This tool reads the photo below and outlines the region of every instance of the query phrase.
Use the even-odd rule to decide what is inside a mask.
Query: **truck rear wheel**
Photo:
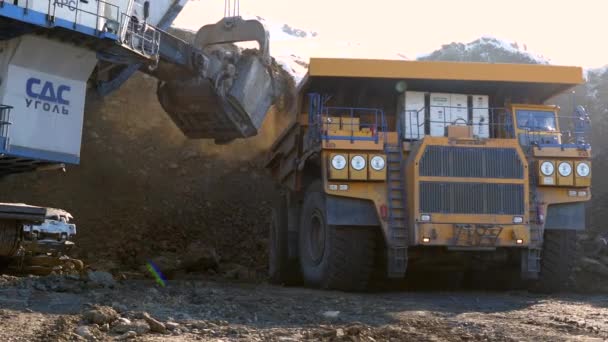
[[[349,291],[360,291],[366,289],[373,269],[374,253],[374,232],[368,227],[354,227],[332,226],[327,224],[325,201],[325,195],[322,191],[321,183],[317,182],[310,186],[305,197],[301,215],[299,235],[299,256],[302,274],[306,285],[326,289],[335,289]]]
[[[537,286],[539,291],[552,293],[571,289],[572,285],[572,279],[576,258],[576,230],[546,230],[544,234],[543,250],[541,256],[541,269]]]
[[[299,277],[299,271],[297,261],[289,261],[288,246],[288,226],[287,205],[285,200],[279,202],[272,210],[269,231],[269,279],[271,283],[276,284],[294,285],[298,283]]]

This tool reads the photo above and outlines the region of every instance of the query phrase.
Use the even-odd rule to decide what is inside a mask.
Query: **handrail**
[[[79,23],[78,15],[83,13],[96,17],[95,31],[100,33],[109,31],[108,22],[115,22],[120,25],[121,15],[120,17],[121,12],[119,6],[107,1],[99,0],[94,0],[97,4],[97,9],[95,13],[79,7],[79,3],[77,0],[75,5],[71,5],[57,0],[48,0],[48,6],[47,13],[49,17],[49,21],[53,22],[57,16],[57,7],[62,8],[66,7],[74,12],[73,28],[75,28]],[[98,4],[103,4],[104,11],[108,8],[112,8],[109,15],[107,15],[100,13],[101,6]],[[100,19],[105,19],[104,27],[100,29]],[[26,9],[29,8],[29,2],[26,2]],[[115,11],[115,17],[110,14]]]
[[[518,127],[518,129],[525,131],[525,139],[529,144],[541,147],[554,146],[562,147],[566,145],[572,145],[582,149],[590,149],[590,143],[589,139],[591,130],[591,124],[589,119],[576,116],[560,116],[557,117],[558,121],[563,121],[570,120],[570,122],[573,127],[572,129],[562,129],[562,122],[558,122],[561,129],[551,130],[537,129],[526,127]],[[554,137],[556,142],[546,142],[541,138]]]
[[[401,111],[406,115],[407,133],[406,139],[418,140],[424,137],[425,132],[420,133],[420,128],[437,124],[442,126],[453,125],[463,125],[475,127],[484,127],[488,130],[487,138],[520,139],[520,143],[527,145],[531,144],[539,146],[563,146],[569,144],[585,149],[589,148],[590,119],[586,116],[572,116],[556,115],[556,126],[560,126],[560,130],[537,129],[528,127],[520,127],[517,122],[513,122],[510,109],[502,107],[474,107],[430,106],[430,109],[440,108],[444,109],[443,120],[426,118],[419,120],[420,114],[427,108]],[[487,122],[468,120],[469,114],[473,113],[473,120],[477,110],[487,111]],[[467,119],[459,117],[452,121],[452,113],[446,113],[446,109],[458,108],[466,112]],[[542,137],[556,136],[555,142],[544,142]],[[503,122],[496,122],[497,114],[500,112],[505,114]],[[515,134],[518,130],[526,132],[523,138],[519,137]],[[565,129],[564,125],[569,122],[572,129]]]
[[[440,124],[441,126],[456,125],[479,127],[480,131],[483,127],[487,128],[487,133],[483,135],[489,138],[495,138],[500,136],[502,138],[516,138],[511,124],[509,115],[505,115],[505,121],[500,123],[494,122],[490,122],[492,117],[496,117],[497,112],[501,112],[508,113],[507,109],[503,107],[465,107],[443,106],[429,106],[430,110],[439,108],[444,110],[443,120],[435,120],[425,117],[426,107],[420,109],[410,110],[404,110],[400,113],[405,114],[407,134],[403,138],[410,140],[418,140],[422,138],[426,135],[425,129],[427,126],[430,130],[432,124]],[[463,114],[466,114],[466,119],[463,117],[457,117],[452,120],[451,113],[447,114],[445,110],[453,108],[463,110]],[[484,115],[487,121],[483,121],[475,122],[475,113],[479,110],[486,110],[488,115]],[[469,113],[473,114],[474,120],[468,120]],[[503,127],[502,134],[498,134],[498,127]],[[423,119],[419,119],[422,113]]]
[[[340,123],[338,125],[350,127],[350,130],[343,130],[351,133],[346,135],[342,134],[330,133],[331,131],[324,128],[325,123],[321,123],[322,125],[316,128],[321,130],[323,139],[328,140],[349,140],[352,142],[358,140],[364,140],[378,142],[381,135],[386,138],[387,127],[384,112],[383,110],[376,108],[353,107],[335,106],[322,106],[320,113],[321,119],[324,117],[330,117],[333,112],[340,112],[335,115],[340,115],[340,121],[344,116],[344,112],[346,112],[350,115],[346,117],[351,119],[350,123]],[[354,123],[352,120],[356,118],[360,119],[365,116],[373,116],[373,122],[369,123],[361,123],[363,122]],[[354,127],[365,128],[369,128],[371,136],[355,135],[355,132],[361,132],[361,129],[355,130]]]
[[[127,24],[124,28],[125,31],[121,33],[121,42],[127,45],[132,49],[139,52],[144,55],[149,56],[157,56],[160,48],[160,39],[161,35],[159,30],[152,26],[144,22],[142,23],[137,22],[130,17],[123,13],[123,21],[127,21]]]
[[[10,131],[9,130],[12,123],[10,120],[10,115],[12,107],[13,106],[3,105],[0,104],[0,138],[2,138],[4,146],[2,146],[3,150],[7,150],[9,146]]]
[[[131,12],[130,8],[122,8],[118,5],[107,0],[96,0],[82,1],[68,2],[64,0],[47,0],[47,6],[43,0],[36,1],[24,0],[10,5],[23,10],[23,16],[30,16],[29,12],[45,16],[44,22],[40,22],[39,18],[32,17],[23,21],[50,28],[57,27],[74,30],[89,36],[115,40],[123,47],[141,55],[152,62],[159,62],[161,32],[153,26],[146,23],[145,19],[139,20],[127,12]],[[0,0],[0,9],[5,4],[4,0]]]
[[[575,128],[570,130],[565,129],[550,131],[520,128],[513,120],[510,108],[500,107],[467,107],[445,106],[431,106],[413,110],[403,110],[397,114],[396,130],[400,139],[419,140],[426,135],[425,128],[430,129],[434,123],[445,127],[451,125],[469,126],[474,128],[474,137],[496,139],[518,139],[521,145],[551,146],[555,145],[563,147],[574,145],[579,148],[588,149],[590,145],[586,137],[590,130],[590,123],[587,117],[557,115],[557,123],[562,124],[564,120],[571,119],[571,125]],[[309,125],[317,138],[328,140],[371,140],[378,142],[378,136],[385,136],[388,132],[388,126],[385,114],[383,110],[376,108],[336,106],[324,106],[328,98],[316,93],[309,93]],[[432,119],[425,117],[427,111],[437,108],[444,108],[444,114],[442,119]],[[344,122],[342,118],[361,118],[367,115],[372,117],[371,122]],[[355,127],[364,128],[370,128],[372,136],[355,135]],[[457,108],[464,114],[451,120],[452,113],[446,113],[447,109]],[[333,116],[340,116],[340,123],[325,123],[322,119]],[[552,135],[558,137],[548,144],[548,139],[538,139],[539,135],[545,138]],[[334,129],[326,129],[332,125],[336,125]],[[404,131],[410,134],[403,135]]]
[[[144,22],[140,23],[134,20],[132,16],[122,11],[118,5],[102,0],[95,0],[97,4],[97,10],[94,12],[81,8],[78,1],[73,5],[67,4],[58,0],[49,0],[49,16],[51,21],[55,20],[57,13],[57,8],[67,7],[74,12],[74,18],[72,22],[73,28],[76,28],[78,24],[82,24],[83,19],[78,17],[84,14],[96,17],[95,31],[100,33],[109,31],[116,34],[118,42],[146,56],[151,56],[157,60],[160,48],[160,40],[161,34],[156,28]],[[100,28],[100,20],[106,20],[102,28]],[[110,23],[115,23],[116,27],[111,27]],[[105,13],[100,13],[102,8]],[[26,2],[26,7],[29,6]]]
[[[99,30],[99,19],[113,20],[117,22],[120,20],[120,15],[121,11],[119,6],[109,2],[101,0],[95,0],[98,4],[96,12],[91,12],[85,9],[79,8],[79,1],[77,1],[75,6],[62,2],[58,0],[49,0],[49,13],[52,21],[56,16],[57,7],[63,8],[64,7],[68,7],[69,9],[74,11],[74,19],[73,23],[74,27],[78,24],[78,14],[84,13],[96,17],[96,30]],[[100,8],[99,3],[112,8],[116,10],[116,18],[113,18],[104,14],[100,14]],[[51,16],[51,3],[53,7],[52,14]],[[27,2],[25,6],[28,6]]]

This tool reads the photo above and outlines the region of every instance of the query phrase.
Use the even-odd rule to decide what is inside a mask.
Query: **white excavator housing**
[[[0,86],[0,103],[12,107],[8,132],[7,152],[25,158],[64,163],[78,163],[79,159],[87,81],[97,62],[95,52],[69,44],[32,35],[27,35],[7,41],[0,41],[0,76],[3,81]]]
[[[3,51],[0,55],[0,76],[4,80],[0,86],[0,103],[12,107],[8,135],[8,151],[19,156],[56,162],[77,163],[80,157],[80,148],[87,81],[97,62],[95,52],[68,44],[31,35],[27,35],[0,43]]]

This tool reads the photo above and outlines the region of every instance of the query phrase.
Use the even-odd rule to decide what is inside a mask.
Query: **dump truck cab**
[[[286,198],[275,211],[271,231],[271,278],[280,281],[301,276],[307,285],[348,290],[365,288],[373,271],[382,266],[387,278],[404,278],[409,267],[439,256],[454,261],[473,256],[488,267],[501,268],[496,260],[519,264],[522,276],[547,289],[556,289],[567,282],[571,273],[576,231],[584,229],[584,202],[590,199],[590,147],[580,133],[560,130],[560,123],[581,129],[581,115],[563,116],[559,108],[544,101],[583,82],[581,68],[536,65],[326,59],[312,59],[307,77],[299,87],[299,99],[292,124],[279,138],[271,149],[268,166],[286,191]]]
[[[558,107],[554,106],[540,105],[520,105],[512,105],[511,112],[513,116],[513,122],[515,122],[515,134],[522,145],[528,145],[536,143],[551,144],[561,144],[561,136],[559,133]]]

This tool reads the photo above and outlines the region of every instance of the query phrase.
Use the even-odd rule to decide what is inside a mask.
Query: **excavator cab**
[[[215,24],[203,26],[196,35],[193,45],[202,52],[203,73],[194,78],[183,79],[161,82],[158,91],[160,103],[176,124],[188,138],[201,139],[215,139],[216,143],[225,143],[237,138],[244,138],[256,135],[263,122],[267,112],[275,99],[275,82],[270,65],[271,61],[269,53],[269,35],[262,24],[255,20],[245,20],[240,17],[226,17]],[[259,50],[243,50],[232,43],[255,41],[259,44]]]

